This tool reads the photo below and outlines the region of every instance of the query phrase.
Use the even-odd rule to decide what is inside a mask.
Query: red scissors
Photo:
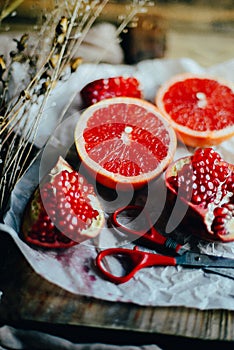
[[[149,214],[144,207],[136,205],[130,205],[118,208],[111,216],[111,222],[118,230],[128,234],[132,241],[138,240],[144,245],[153,248],[156,246],[168,249],[178,254],[184,253],[183,245],[178,244],[177,242],[170,237],[167,237],[161,234],[153,225]],[[122,220],[122,214],[124,219],[128,218],[128,223],[124,224]],[[138,228],[134,228],[134,225],[131,225],[133,221],[133,223]]]
[[[183,246],[178,244],[170,238],[165,237],[157,231],[151,223],[148,214],[144,211],[144,215],[150,225],[149,229],[147,232],[143,230],[136,230],[123,225],[120,221],[121,214],[127,211],[136,211],[141,212],[145,209],[141,207],[133,205],[117,209],[112,216],[112,221],[114,226],[123,231],[143,240],[145,242],[174,250],[175,253],[182,251],[181,255],[173,256],[162,255],[155,253],[150,253],[145,251],[141,251],[135,245],[134,249],[120,248],[121,247],[105,249],[99,252],[96,258],[96,265],[105,278],[112,282],[117,284],[126,282],[132,278],[138,271],[144,268],[152,266],[175,266],[180,265],[190,267],[198,267],[202,268],[211,267],[219,267],[234,268],[234,259],[225,258],[196,253],[183,250]],[[109,272],[112,270],[114,265],[114,272]]]

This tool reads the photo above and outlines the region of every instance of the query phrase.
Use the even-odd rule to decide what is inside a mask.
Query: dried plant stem
[[[32,151],[37,134],[38,129],[48,98],[56,83],[62,76],[65,68],[71,59],[71,52],[76,42],[73,38],[73,32],[75,28],[81,32],[81,36],[75,34],[75,38],[79,38],[79,45],[93,23],[107,2],[107,0],[97,6],[98,2],[93,2],[89,12],[87,12],[77,27],[76,23],[81,6],[87,3],[80,0],[75,2],[75,4],[71,12],[71,17],[68,24],[64,41],[59,46],[55,36],[52,42],[52,46],[47,56],[29,83],[24,89],[18,98],[11,102],[10,101],[6,107],[5,115],[2,119],[0,134],[2,138],[1,148],[6,147],[0,183],[1,193],[0,203],[2,208],[6,207],[7,201],[9,194],[13,189],[15,185],[25,172],[28,164],[32,159]],[[50,78],[44,80],[47,83],[46,88],[42,95],[38,111],[34,117],[33,124],[30,120],[29,111],[33,104],[38,93],[38,88],[43,84],[43,76],[48,73],[49,68],[52,72]],[[59,52],[59,57],[55,67],[51,67],[49,63],[55,53]],[[8,91],[5,89],[3,95]],[[95,3],[97,7],[95,13]]]
[[[18,6],[24,2],[24,0],[16,0],[14,1],[3,9],[0,15],[0,22],[12,13]]]
[[[65,44],[63,47],[63,55],[65,52],[69,40],[69,46],[68,59],[62,61],[62,54],[60,57],[58,66],[56,74],[60,76],[64,68],[69,62],[84,40],[88,32],[106,5],[110,0],[104,0],[97,6],[95,2],[91,2],[90,8],[90,12],[86,12],[83,16],[80,22],[76,24],[77,13],[79,9],[80,4],[83,1],[78,1],[76,5],[75,9],[71,18],[71,22],[69,26],[68,33]],[[72,31],[75,27],[75,32],[72,36]],[[94,10],[94,12],[90,17],[90,15]]]
[[[80,0],[81,1],[77,1],[74,9],[72,13],[72,16],[69,23],[65,39],[64,43],[62,46],[58,61],[53,73],[52,81],[56,81],[58,76],[60,76],[63,69],[62,65],[62,61],[67,47],[72,30],[74,27],[75,22],[77,17],[78,11],[81,5],[82,1]]]
[[[101,2],[101,3],[94,13],[89,19],[87,15],[83,17],[83,18],[80,24],[79,25],[78,32],[83,26],[84,28],[84,30],[82,32],[82,36],[80,36],[76,42],[74,41],[73,41],[76,45],[75,49],[77,50],[79,48],[87,34],[88,34],[88,32],[97,18],[99,16],[103,9],[109,1],[110,0],[105,0]],[[71,53],[73,56],[74,54],[74,50]],[[85,24],[86,20],[88,22]],[[74,46],[73,45],[73,50],[74,48]],[[91,8],[92,10],[92,7]]]
[[[39,53],[35,65],[33,74],[29,74],[29,83],[23,89],[19,96],[12,97],[11,101],[4,102],[8,94],[8,82],[2,79],[3,89],[1,96],[1,124],[0,134],[2,141],[1,146],[4,151],[4,158],[0,164],[1,168],[0,185],[0,198],[1,212],[6,209],[9,199],[9,195],[12,191],[19,180],[25,173],[28,167],[39,153],[41,149],[35,149],[35,141],[37,137],[40,124],[50,95],[56,85],[65,75],[66,69],[70,69],[70,74],[72,74],[71,63],[90,29],[100,15],[108,0],[99,1],[71,0],[65,0],[63,3],[59,2],[53,11],[47,17],[47,19],[41,29],[43,39],[51,40],[49,50],[47,41],[42,40],[43,50],[40,52],[38,45],[39,40],[35,40],[33,47],[30,52],[36,57],[38,51]],[[133,1],[133,6],[129,7],[130,11],[116,30],[116,39],[138,12],[140,12],[147,1]],[[59,125],[73,100],[74,96],[68,99],[68,101],[57,121]],[[32,64],[32,56],[24,57],[24,66]],[[1,13],[0,20],[8,13],[14,8],[9,6]],[[37,112],[31,115],[33,105],[38,105]],[[17,0],[11,5],[16,7],[24,0]],[[19,54],[22,54],[20,45],[18,45]],[[47,31],[49,37],[45,36]],[[53,60],[56,55],[56,61]]]

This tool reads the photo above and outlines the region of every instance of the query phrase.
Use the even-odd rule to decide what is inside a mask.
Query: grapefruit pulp
[[[172,160],[176,149],[177,143],[176,135],[173,129],[161,115],[157,108],[152,104],[141,99],[125,97],[117,97],[104,100],[97,103],[86,109],[79,118],[75,130],[75,142],[78,153],[82,162],[90,171],[97,181],[107,187],[115,189],[118,183],[118,189],[126,190],[131,186],[136,189],[142,187],[160,175]]]
[[[187,145],[195,147],[202,147],[216,145],[229,138],[234,135],[234,87],[228,83],[215,78],[188,74],[182,74],[173,77],[162,85],[157,92],[155,101],[157,106],[161,112],[166,118],[175,130],[179,138]]]

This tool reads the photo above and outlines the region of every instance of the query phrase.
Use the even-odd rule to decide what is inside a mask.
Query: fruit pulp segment
[[[36,239],[42,242],[53,243],[57,241],[69,244],[72,238],[77,242],[78,236],[76,236],[91,225],[93,219],[97,219],[99,212],[92,207],[89,198],[89,194],[93,194],[93,187],[86,182],[83,176],[74,171],[70,172],[65,170],[55,176],[53,183],[47,183],[42,186],[41,191],[40,205],[41,209],[40,217],[38,219],[32,226],[31,230],[28,234],[31,239]]]
[[[111,172],[120,174],[124,176],[136,176],[154,170],[163,159],[167,157],[168,153],[170,139],[169,134],[162,122],[152,113],[137,105],[116,104],[97,110],[89,120],[87,127],[84,132],[85,147],[89,157],[99,164],[105,169]]]
[[[55,177],[52,184],[47,184],[42,187],[41,192],[44,202],[47,206],[48,211],[52,210],[51,214],[51,218],[53,217],[52,212],[53,214],[55,207],[56,209],[54,219],[55,222],[60,222],[64,219],[67,223],[67,218],[69,215],[69,220],[73,226],[77,226],[79,229],[86,229],[91,223],[91,219],[96,218],[99,214],[97,210],[93,209],[89,198],[89,194],[93,194],[93,186],[89,184],[85,181],[84,177],[76,172],[75,171],[71,172],[64,170]]]
[[[233,192],[231,183],[233,174],[228,163],[224,162],[218,153],[211,148],[202,149],[200,148],[195,151],[194,155],[190,157],[190,162],[184,162],[183,166],[177,169],[176,173],[167,180],[178,193],[180,187],[180,194],[187,200],[191,201],[193,204],[205,207],[211,202],[220,200],[229,192]]]
[[[222,85],[216,81],[211,79],[189,78],[185,80],[177,82],[170,87],[163,97],[164,106],[166,111],[172,118],[175,122],[191,129],[199,131],[214,130],[220,130],[226,127],[234,125],[234,93],[228,86]]]
[[[234,241],[234,176],[233,165],[226,162],[222,159],[220,155],[211,148],[201,149],[196,150],[191,157],[182,158],[173,165],[172,169],[169,169],[166,179],[168,188],[171,189],[174,194],[187,203],[191,210],[188,212],[191,219],[194,218],[203,224],[197,230],[197,234],[211,240]],[[185,221],[185,226],[190,222],[187,217]]]
[[[65,235],[61,233],[51,220],[43,206],[43,204],[40,200],[39,204],[41,205],[41,211],[38,217],[38,220],[32,225],[31,230],[28,231],[28,235],[29,239],[38,241],[44,243],[50,243],[61,242],[65,244],[69,244],[71,242],[70,238]]]

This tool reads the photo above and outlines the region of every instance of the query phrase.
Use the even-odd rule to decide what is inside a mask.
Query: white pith
[[[206,107],[207,103],[206,95],[202,92],[197,92],[196,94],[197,100],[198,98],[197,105],[199,108],[203,108]]]
[[[131,134],[133,130],[134,129],[130,126],[126,126],[124,131],[121,136],[121,138],[122,142],[126,145],[130,145],[131,141]]]

